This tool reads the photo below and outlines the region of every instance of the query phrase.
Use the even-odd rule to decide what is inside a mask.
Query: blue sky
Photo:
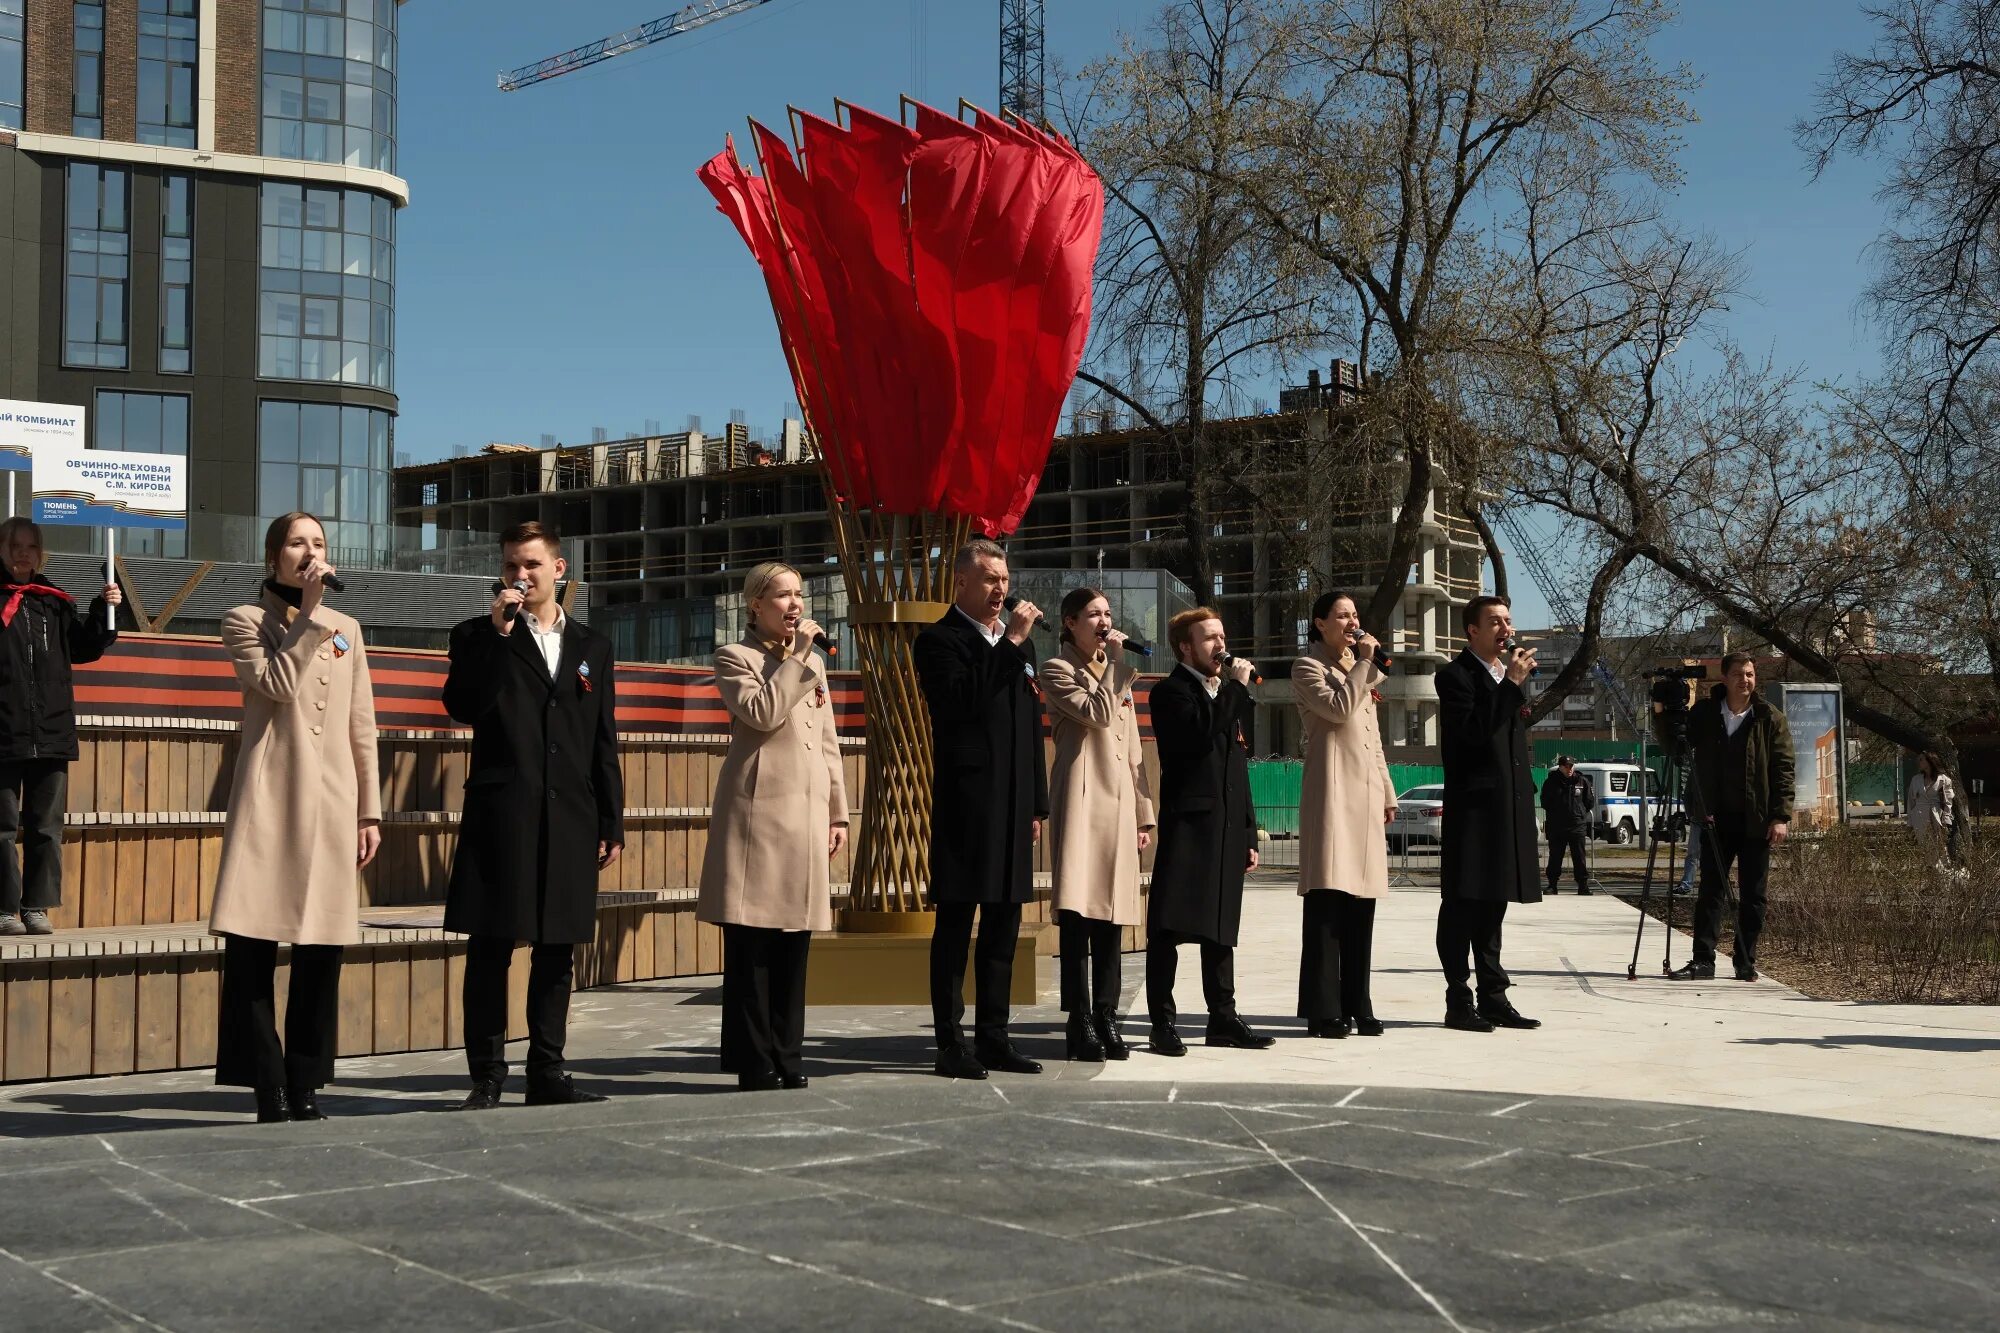
[[[413,191],[399,231],[398,449],[420,461],[491,441],[588,440],[593,425],[621,435],[652,419],[675,431],[693,414],[713,429],[741,408],[754,426],[775,427],[791,397],[761,281],[740,243],[692,173],[753,115],[781,128],[787,102],[826,112],[837,95],[890,113],[905,90],[947,107],[961,96],[991,106],[997,82],[997,0],[773,0],[748,14],[521,92],[498,93],[495,74],[672,11],[676,0],[484,0],[477,6],[417,0],[403,9],[400,167]],[[1749,350],[1830,380],[1866,373],[1874,346],[1855,303],[1867,277],[1865,250],[1881,224],[1875,164],[1845,164],[1814,185],[1789,135],[1835,51],[1863,46],[1872,35],[1851,0],[1684,0],[1680,23],[1658,43],[1662,61],[1688,61],[1705,77],[1683,159],[1687,180],[1673,204],[1680,217],[1743,253],[1752,294],[1733,309],[1727,328]],[[1148,20],[1154,0],[1049,0],[1049,57],[1078,66]],[[1543,624],[1547,613],[1533,593],[1519,599],[1518,623]]]

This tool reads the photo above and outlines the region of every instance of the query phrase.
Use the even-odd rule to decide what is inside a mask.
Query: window
[[[24,124],[23,116],[25,83],[24,8],[25,0],[0,0],[0,129],[20,130]]]
[[[130,255],[128,208],[129,176],[124,170],[75,161],[68,166],[66,211],[67,235],[64,323],[64,365],[121,369],[127,368],[127,295]]]
[[[170,174],[162,177],[161,303],[160,372],[191,374],[192,314],[192,267],[194,182],[191,176]]]
[[[343,382],[393,390],[394,208],[387,199],[368,192],[267,182],[262,186],[259,375],[266,378]]]
[[[393,453],[393,414],[354,406],[266,401],[261,405],[258,444],[259,516],[264,522],[295,509],[313,513],[325,522],[335,564],[375,565],[391,546],[389,506],[390,461]]]
[[[1404,716],[1405,725],[1404,734],[1405,745],[1420,746],[1425,745],[1425,729],[1422,715],[1416,708],[1406,709]]]
[[[187,456],[189,449],[189,398],[183,395],[162,395],[99,391],[96,396],[91,448]],[[119,547],[125,554],[186,557],[187,532],[166,532],[148,529],[127,529],[119,535]]]
[[[196,76],[199,42],[198,0],[139,0],[139,24],[137,81],[137,135],[139,143],[188,148],[196,147]]]
[[[267,155],[395,171],[397,8],[395,0],[263,0],[262,142]]]
[[[103,138],[103,96],[104,4],[80,1],[74,5],[73,40],[73,81],[72,134],[80,137]]]

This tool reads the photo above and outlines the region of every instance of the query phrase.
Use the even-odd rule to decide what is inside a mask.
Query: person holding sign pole
[[[320,520],[296,511],[274,520],[265,536],[267,577],[259,601],[231,610],[220,631],[244,694],[244,712],[209,928],[225,939],[217,1050],[216,1083],[254,1089],[259,1122],[322,1120],[315,1092],[332,1078],[337,1045],[340,971],[344,946],[359,942],[359,870],[372,861],[380,845],[381,794],[370,674],[358,622],[322,603],[326,590],[338,586]],[[290,945],[289,997],[282,1043],[275,1022],[274,975],[279,944]]]
[[[79,612],[72,598],[41,573],[45,556],[39,527],[27,518],[13,517],[0,524],[0,560],[4,560],[4,584],[0,584],[0,841],[5,843],[4,865],[0,865],[0,935],[51,934],[49,911],[61,903],[61,839],[69,764],[79,757],[72,684],[72,667],[99,659],[118,636],[109,621],[123,595],[115,583],[108,583],[86,613]],[[12,844],[21,842],[20,862],[16,861]]]

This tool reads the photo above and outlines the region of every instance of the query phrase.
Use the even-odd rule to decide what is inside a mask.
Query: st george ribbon
[[[759,175],[740,160],[733,140],[698,172],[763,272],[793,381],[818,459],[846,583],[868,723],[867,773],[847,928],[907,929],[897,917],[921,911],[928,870],[931,758],[927,718],[910,655],[916,632],[948,609],[952,554],[970,534],[1001,538],[1017,529],[1039,482],[1089,331],[1092,273],[1102,232],[1104,187],[1068,140],[1021,120],[969,108],[961,119],[906,99],[903,122],[837,103],[838,123],[793,110],[793,143],[753,121],[749,127]]]

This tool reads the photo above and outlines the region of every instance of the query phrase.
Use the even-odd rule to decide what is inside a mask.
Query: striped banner
[[[75,693],[78,713],[99,716],[183,718],[240,722],[241,693],[226,652],[217,638],[125,634],[100,661],[75,668]],[[709,672],[696,668],[622,662],[618,665],[618,730],[629,733],[717,734],[729,731],[729,719]],[[448,664],[446,655],[435,651],[370,648],[369,657],[379,727],[401,729],[464,729],[446,714],[440,700]],[[851,739],[866,735],[859,674],[838,671],[829,675],[840,735]],[[1149,680],[1134,692],[1142,735],[1150,736]]]

